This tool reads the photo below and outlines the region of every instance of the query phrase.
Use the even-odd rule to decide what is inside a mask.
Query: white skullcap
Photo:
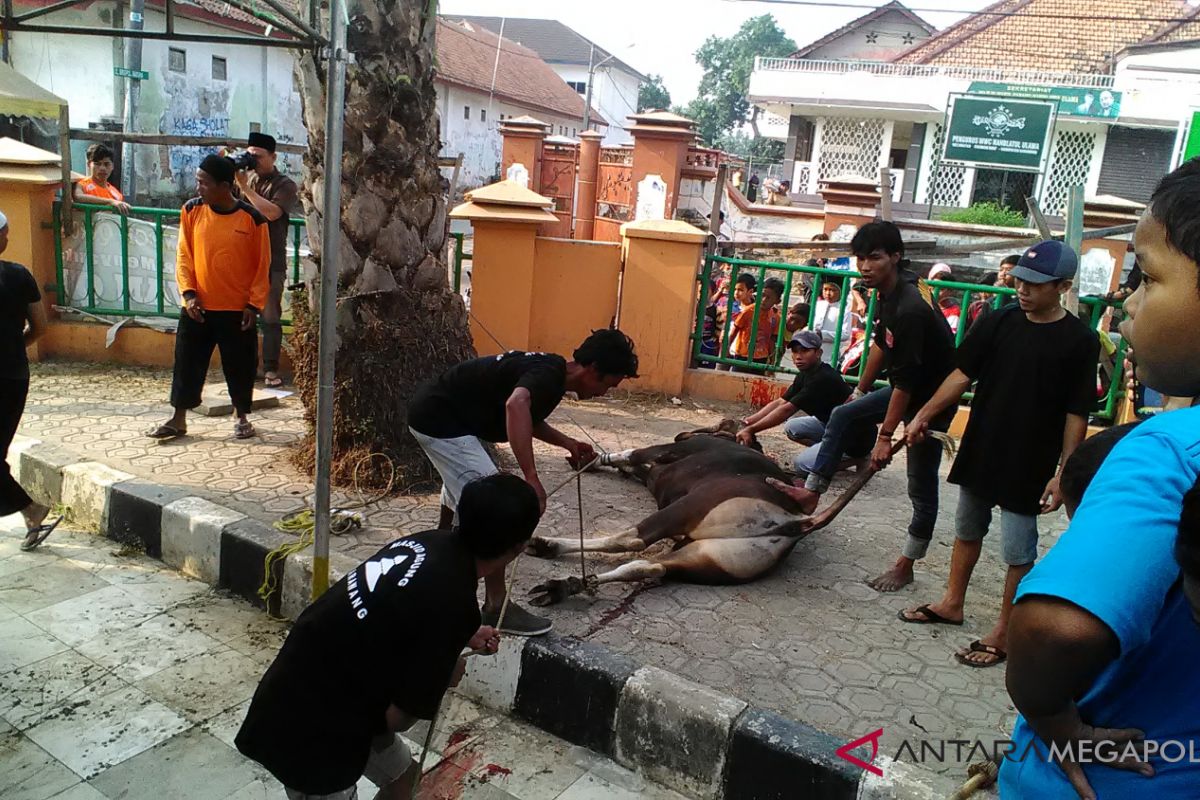
[[[6,216],[3,212],[0,212],[0,229],[8,226],[8,220]]]

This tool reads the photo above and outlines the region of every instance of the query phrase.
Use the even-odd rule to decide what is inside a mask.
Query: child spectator
[[[754,291],[756,282],[750,274],[744,274],[739,277],[735,294],[742,306],[742,310],[734,319],[731,330],[732,338],[731,354],[734,358],[747,359],[759,364],[769,364],[774,351],[780,323],[778,308],[784,289],[784,283],[776,278],[769,278],[764,282],[761,307],[755,302]],[[752,334],[755,335],[752,354],[750,342]],[[754,331],[754,321],[757,316],[757,332]]]
[[[87,204],[106,205],[123,214],[127,214],[130,208],[119,189],[108,182],[114,167],[112,150],[108,146],[101,143],[95,143],[87,148],[86,157],[89,175],[76,183],[73,190],[73,198],[75,202]]]
[[[842,285],[840,280],[828,277],[821,288],[821,299],[817,301],[813,330],[821,334],[822,344],[821,361],[836,367],[838,358],[850,347],[852,332],[852,315],[848,300],[845,310],[842,306]],[[834,344],[840,323],[841,331],[838,352],[834,353]]]
[[[1192,690],[1200,643],[1176,560],[1182,512],[1186,531],[1200,468],[1200,407],[1164,413],[1142,424],[1114,449],[1085,495],[1066,533],[1020,584],[1010,626],[1007,687],[1019,715],[1012,737],[1015,753],[1029,752],[1036,738],[1055,745],[1062,757],[1053,761],[1037,756],[1004,761],[1000,774],[1001,796],[1051,798],[1191,797],[1200,783],[1200,763],[1186,757],[1168,760],[1169,749],[1195,753],[1200,746],[1200,695]],[[1144,280],[1124,306],[1129,316],[1121,330],[1134,349],[1139,378],[1154,389],[1176,396],[1200,395],[1200,183],[1200,159],[1193,159],[1162,179],[1135,231],[1135,247]],[[1162,742],[1162,752],[1141,745]],[[1076,760],[1080,752],[1089,752],[1093,758]]]

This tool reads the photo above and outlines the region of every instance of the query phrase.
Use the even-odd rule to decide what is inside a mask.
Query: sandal
[[[20,546],[20,550],[28,552],[35,549],[46,540],[59,524],[63,521],[64,517],[60,515],[53,521],[49,523],[43,523],[33,528],[27,529],[27,535],[25,540]]]
[[[234,431],[234,435],[236,439],[247,439],[256,436],[256,432],[252,424],[248,421],[240,421],[235,424]]]
[[[972,668],[987,668],[1001,664],[1007,659],[1007,653],[1003,650],[994,646],[984,644],[977,640],[971,643],[968,648],[969,652],[984,653],[993,656],[994,660],[986,662],[979,662],[971,660],[961,651],[955,653],[955,658],[959,663]]]
[[[284,380],[281,377],[277,376],[273,378],[265,377],[263,382],[265,388],[276,389],[282,388],[284,384]]]
[[[908,617],[905,610],[900,610],[897,615],[900,620],[906,623],[920,625],[942,624],[954,626],[961,626],[964,624],[962,620],[955,621],[944,617],[931,610],[930,605],[923,605],[910,612],[914,614],[923,614],[925,619]]]
[[[186,427],[178,427],[169,423],[164,423],[146,432],[145,435],[150,438],[160,440],[168,440],[182,437],[187,435],[187,431]]]

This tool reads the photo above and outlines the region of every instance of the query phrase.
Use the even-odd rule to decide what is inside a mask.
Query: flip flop
[[[906,616],[905,610],[901,609],[897,614],[898,618],[903,622],[910,624],[922,625],[941,624],[956,626],[961,626],[964,624],[962,620],[956,621],[948,619],[931,610],[930,605],[922,605],[911,612],[915,614],[922,614],[926,617],[923,619],[913,618]]]
[[[274,389],[282,388],[284,384],[284,380],[280,377],[276,376],[275,378],[264,378],[264,387]]]
[[[186,428],[179,428],[168,423],[164,423],[146,432],[145,435],[150,438],[158,440],[168,440],[182,437],[188,434]]]
[[[35,549],[46,540],[59,524],[63,521],[64,517],[60,515],[53,522],[40,524],[33,528],[28,529],[26,539],[20,546],[20,549],[27,552]],[[34,536],[32,540],[28,538]]]
[[[959,663],[972,668],[986,668],[995,666],[1004,663],[1007,657],[1007,653],[998,647],[982,644],[978,639],[969,645],[969,652],[981,652],[994,656],[996,660],[985,663],[981,663],[970,660],[960,652],[955,652],[955,658]]]

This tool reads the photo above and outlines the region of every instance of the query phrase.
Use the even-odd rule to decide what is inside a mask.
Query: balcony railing
[[[853,73],[866,73],[874,75],[906,78],[939,77],[971,80],[1076,86],[1100,89],[1111,88],[1115,82],[1113,75],[1018,69],[1003,67],[974,67],[943,65],[929,65],[847,60],[821,60],[756,57],[755,71],[795,72],[813,74],[843,75]]]

